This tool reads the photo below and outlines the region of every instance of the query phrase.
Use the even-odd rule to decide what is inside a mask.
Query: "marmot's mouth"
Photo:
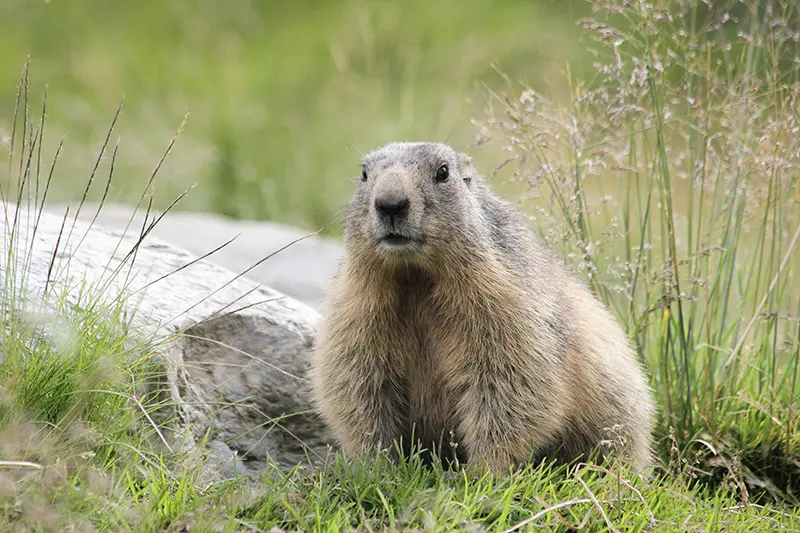
[[[379,245],[385,249],[409,250],[415,248],[422,243],[421,239],[405,235],[395,232],[384,235],[379,241]]]
[[[398,234],[390,234],[392,235],[387,235],[383,237],[382,242],[387,244],[394,245],[401,245],[413,242],[411,238]]]

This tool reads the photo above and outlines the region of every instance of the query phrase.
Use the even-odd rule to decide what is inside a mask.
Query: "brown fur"
[[[467,157],[440,143],[394,143],[367,155],[363,161],[367,179],[359,183],[349,207],[345,240],[348,255],[331,284],[324,317],[318,333],[312,368],[312,384],[318,409],[349,455],[374,446],[391,447],[398,438],[410,444],[412,427],[422,445],[444,448],[454,438],[459,459],[480,463],[497,473],[531,459],[553,457],[566,462],[600,449],[619,452],[641,471],[649,465],[653,407],[647,382],[621,327],[584,285],[571,276],[555,255],[538,243],[523,217],[510,204],[493,194]],[[400,215],[381,215],[376,206],[407,199],[409,208]],[[393,247],[383,238],[393,233],[410,239]],[[434,178],[441,164],[448,165],[449,179],[440,182]],[[621,437],[622,445],[602,448],[599,443]],[[616,426],[617,438],[608,430]]]

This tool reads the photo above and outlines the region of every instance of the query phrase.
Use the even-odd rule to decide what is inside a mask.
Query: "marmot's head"
[[[364,156],[361,178],[357,185],[348,210],[346,241],[349,252],[364,257],[423,264],[440,258],[443,247],[452,248],[454,241],[463,241],[470,238],[479,211],[473,191],[479,178],[473,168],[470,158],[445,144],[420,142],[416,143],[391,143]]]

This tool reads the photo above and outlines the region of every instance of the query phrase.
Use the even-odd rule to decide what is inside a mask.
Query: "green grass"
[[[351,462],[340,456],[327,468],[264,472],[262,479],[201,484],[198,465],[164,448],[153,420],[170,411],[162,398],[143,392],[142,384],[158,376],[157,355],[163,339],[141,337],[131,329],[121,301],[106,302],[96,287],[68,293],[56,282],[49,296],[60,326],[45,330],[37,302],[24,299],[26,251],[10,233],[4,236],[5,283],[1,305],[3,323],[0,368],[0,530],[52,531],[72,525],[78,530],[121,531],[268,531],[272,528],[316,531],[402,529],[434,531],[460,530],[637,531],[795,531],[800,529],[800,279],[800,72],[796,3],[780,1],[693,9],[666,0],[617,8],[623,2],[611,2],[580,30],[584,36],[596,35],[596,76],[570,75],[559,85],[569,90],[553,99],[512,79],[487,91],[486,108],[475,119],[478,136],[486,141],[488,160],[502,155],[508,159],[493,176],[495,186],[518,199],[538,232],[611,308],[626,328],[646,366],[660,408],[656,432],[657,467],[652,478],[642,479],[619,465],[574,465],[571,470],[534,466],[497,479],[475,475],[469,468],[450,473],[423,467],[415,456],[396,464],[379,455]],[[5,198],[42,202],[43,190],[50,190],[48,148],[39,167],[40,114],[29,110],[30,130],[18,124]],[[133,197],[148,203],[154,190],[148,185]],[[193,151],[182,136],[171,155]],[[27,101],[24,87],[20,103],[11,109],[21,118]],[[113,163],[125,152],[128,139],[113,151]],[[101,196],[105,188],[98,176],[92,194]],[[55,282],[68,256],[53,269]],[[97,157],[82,161],[90,170]]]

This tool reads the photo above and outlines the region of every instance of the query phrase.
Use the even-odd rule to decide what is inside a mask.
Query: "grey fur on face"
[[[462,231],[455,232],[447,229],[464,226],[464,214],[473,211],[464,203],[470,203],[470,190],[474,182],[475,173],[469,158],[444,144],[423,142],[389,144],[364,156],[362,176],[349,207],[347,229],[350,239],[356,232],[359,246],[369,242],[373,250],[366,250],[385,260],[398,260],[416,262],[432,259],[434,245],[449,234],[454,238],[465,238]]]

